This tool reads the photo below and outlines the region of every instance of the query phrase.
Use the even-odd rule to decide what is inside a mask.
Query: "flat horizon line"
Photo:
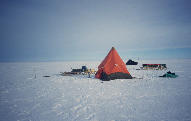
[[[44,63],[49,62],[99,62],[103,60],[104,59],[100,60],[23,60],[9,61],[0,61],[0,63],[40,63],[43,62],[41,63],[46,62]],[[131,59],[133,60],[139,61],[140,60],[191,60],[191,58],[146,58],[144,59]],[[121,60],[126,61],[124,59]],[[128,60],[127,58],[126,62]],[[130,59],[132,58],[128,58]]]

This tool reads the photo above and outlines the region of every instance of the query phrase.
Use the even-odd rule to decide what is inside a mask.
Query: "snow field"
[[[144,79],[119,79],[101,83],[101,81],[92,77],[87,79],[87,75],[73,76],[60,76],[59,73],[66,71],[71,71],[71,68],[80,68],[85,63],[88,68],[96,68],[100,62],[57,62],[35,63],[0,63],[0,116],[2,121],[31,121],[90,121],[157,121],[191,121],[191,78],[190,74],[191,68],[190,69],[191,60],[150,60],[142,62],[147,63],[166,63],[168,68],[166,71],[159,71],[155,70],[153,71],[135,70],[136,67],[127,67],[132,76],[142,78]],[[158,76],[163,74],[169,70],[179,75],[179,77],[174,79],[166,78],[159,78]],[[52,77],[45,78],[45,75],[48,75]]]

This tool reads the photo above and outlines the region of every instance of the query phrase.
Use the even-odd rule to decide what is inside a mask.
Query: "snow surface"
[[[5,121],[191,121],[191,60],[160,60],[138,61],[142,63],[166,63],[168,68],[166,71],[153,70],[155,71],[147,70],[135,70],[141,65],[135,66],[127,66],[132,76],[142,78],[144,79],[119,79],[101,83],[100,79],[90,78],[86,75],[76,76],[60,76],[59,73],[66,71],[71,71],[71,68],[81,68],[82,65],[86,65],[89,68],[97,68],[100,62],[63,62],[19,63],[0,63],[0,120]],[[179,75],[179,78],[160,78],[158,77],[169,70]],[[50,77],[42,77],[44,76],[52,76]]]

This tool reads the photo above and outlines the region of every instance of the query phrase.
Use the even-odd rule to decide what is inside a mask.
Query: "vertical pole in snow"
[[[92,78],[90,76],[90,72],[88,72],[88,78]]]
[[[34,68],[33,71],[34,78],[35,80],[37,76],[36,75],[36,70]]]

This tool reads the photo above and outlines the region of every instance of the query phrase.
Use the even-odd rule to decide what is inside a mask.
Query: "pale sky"
[[[0,61],[62,61],[95,60],[102,60],[106,55],[113,45],[116,48],[120,56],[124,59],[139,57],[140,58],[191,58],[191,1],[189,0],[0,0]]]

